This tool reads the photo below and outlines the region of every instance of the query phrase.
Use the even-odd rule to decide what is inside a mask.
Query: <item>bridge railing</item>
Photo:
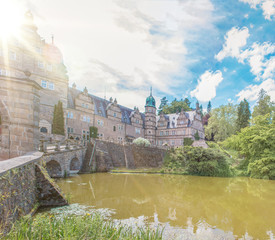
[[[64,141],[63,142],[59,141],[52,142],[47,140],[40,140],[40,144],[39,149],[40,152],[48,153],[55,152],[65,151],[82,148],[85,146],[86,146],[86,142],[74,140],[68,139]]]

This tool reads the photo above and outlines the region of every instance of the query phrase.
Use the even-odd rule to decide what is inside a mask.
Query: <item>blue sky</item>
[[[158,105],[161,98],[165,96],[170,100],[188,97],[194,106],[197,99],[206,108],[208,101],[212,102],[213,108],[229,102],[236,103],[245,98],[254,106],[259,89],[264,88],[275,102],[275,23],[275,0],[229,0],[225,1],[215,0],[141,0],[137,1],[109,0],[81,0],[77,1],[71,0],[48,1],[38,0],[11,0],[16,7],[20,7],[24,11],[29,9],[33,12],[40,35],[49,41],[52,33],[55,37],[55,43],[62,51],[65,63],[68,69],[70,84],[75,82],[78,88],[82,89],[86,86],[90,92],[99,96],[117,98],[118,103],[131,107],[137,106],[144,111],[145,100],[151,85]]]

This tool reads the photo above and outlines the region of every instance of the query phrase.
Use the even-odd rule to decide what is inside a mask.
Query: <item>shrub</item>
[[[196,141],[200,140],[200,137],[198,131],[197,130],[194,136],[195,140],[198,140]]]
[[[194,141],[190,138],[184,138],[184,143],[183,141],[184,145],[185,146],[191,146],[192,145]]]
[[[171,149],[166,155],[164,161],[164,167],[167,172],[180,172],[184,174],[196,175],[205,176],[214,176],[227,177],[231,175],[231,171],[228,163],[229,159],[224,153],[217,149],[208,149],[191,147],[187,146],[188,147],[182,147],[175,149]]]
[[[90,138],[97,138],[98,132],[98,128],[93,126],[91,126],[90,129]]]
[[[149,140],[148,140],[140,137],[136,139],[132,142],[135,144],[141,146],[150,146],[150,144]]]

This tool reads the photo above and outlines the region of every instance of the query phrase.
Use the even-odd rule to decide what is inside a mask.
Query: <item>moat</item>
[[[64,192],[71,194],[71,203],[77,203],[88,206],[95,206],[95,208],[108,208],[114,210],[113,218],[117,219],[140,218],[143,216],[150,222],[159,223],[165,223],[166,228],[171,228],[175,229],[191,239],[197,239],[203,236],[206,239],[233,239],[242,237],[246,239],[273,239],[275,231],[275,181],[253,179],[249,178],[220,178],[174,175],[144,174],[121,174],[98,173],[92,174],[77,175],[69,178],[58,180],[58,184]]]

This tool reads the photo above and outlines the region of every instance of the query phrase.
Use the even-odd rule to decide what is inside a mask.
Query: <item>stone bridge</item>
[[[79,172],[82,166],[86,151],[86,146],[81,145],[77,144],[72,145],[67,142],[65,145],[59,143],[51,144],[43,142],[39,150],[44,152],[44,153],[41,159],[46,163],[46,168],[48,172],[51,177],[65,177]]]

